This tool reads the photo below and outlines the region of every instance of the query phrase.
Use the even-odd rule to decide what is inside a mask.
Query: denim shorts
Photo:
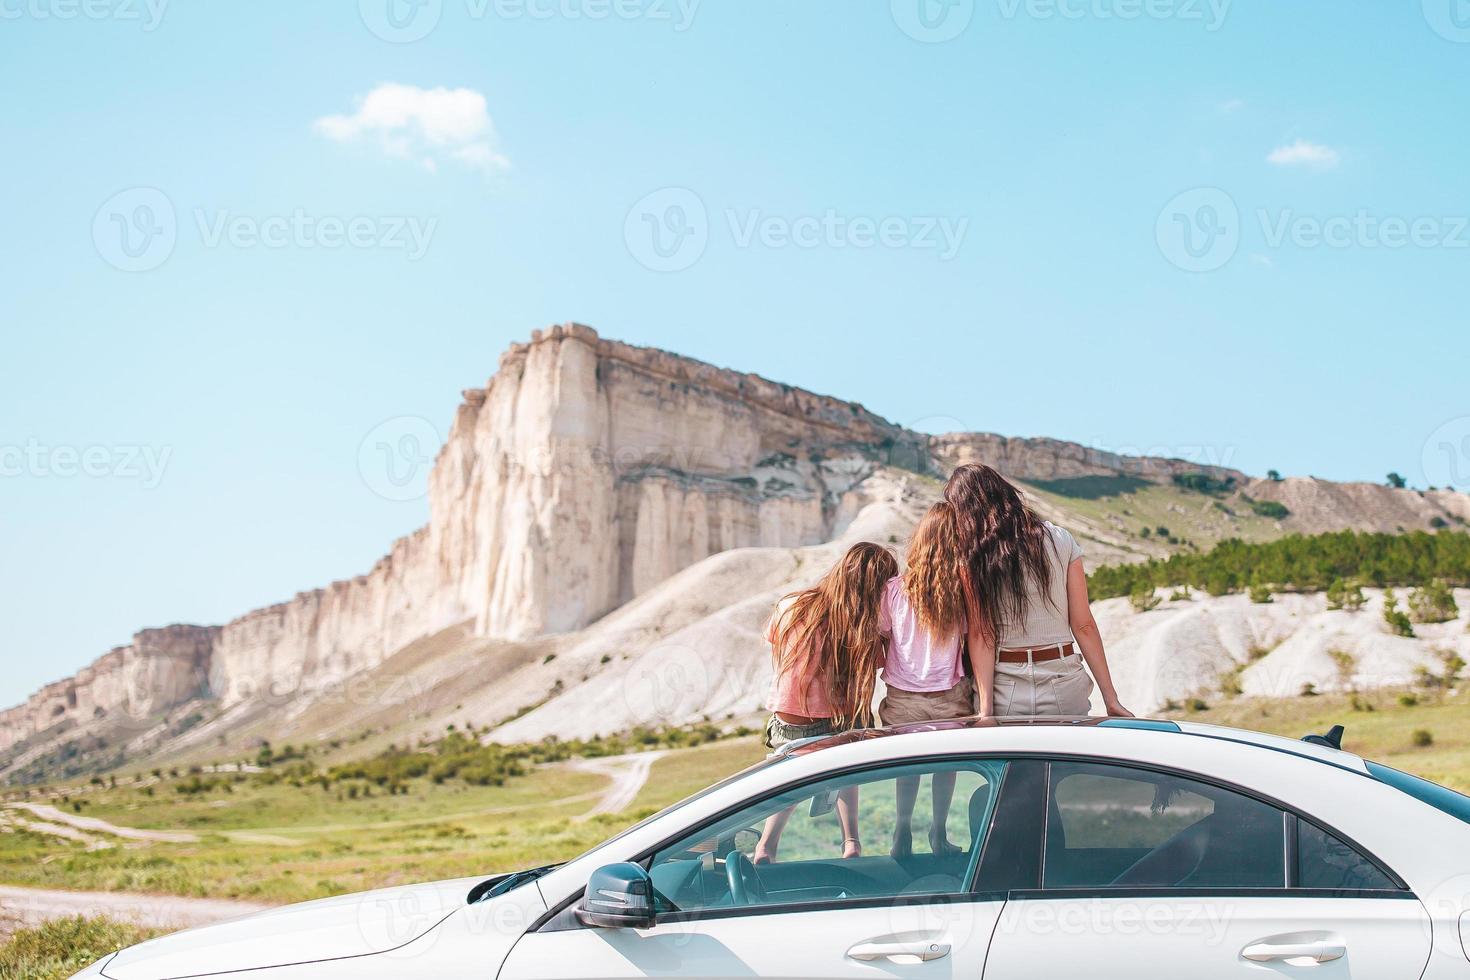
[[[767,722],[763,742],[766,747],[775,750],[790,742],[826,735],[833,734],[836,730],[831,719],[820,719],[807,724],[792,724],[783,721],[773,714]]]

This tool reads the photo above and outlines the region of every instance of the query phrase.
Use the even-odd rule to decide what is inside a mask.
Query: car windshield
[[[1470,824],[1470,798],[1438,784],[1374,762],[1366,762],[1367,769],[1376,779],[1465,822]]]

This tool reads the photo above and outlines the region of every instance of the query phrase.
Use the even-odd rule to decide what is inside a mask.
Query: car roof
[[[1011,717],[972,718],[861,729],[788,743],[775,753],[780,756],[877,739],[929,732],[945,731],[973,733],[980,738],[986,730],[1004,729],[1009,730],[1073,728],[1122,729],[1157,733],[1161,737],[1188,736],[1215,739],[1288,754],[1366,775],[1369,771],[1361,758],[1346,751],[1277,735],[1229,727],[1166,719],[1113,718],[1086,716],[1017,716]]]

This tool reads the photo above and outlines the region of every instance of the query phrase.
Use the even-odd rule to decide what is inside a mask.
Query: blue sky
[[[1463,3],[1203,0],[741,0],[401,0],[358,3],[0,0],[0,80],[13,95],[0,118],[7,235],[0,238],[6,383],[0,388],[1,702],[12,703],[153,624],[218,621],[364,569],[427,515],[425,501],[363,479],[358,449],[384,419],[423,418],[415,435],[443,434],[462,388],[484,384],[507,344],[560,320],[856,400],[902,424],[1060,437],[1110,449],[1178,454],[1246,469],[1376,481],[1393,468],[1417,483],[1446,481],[1424,452],[1465,428],[1466,132],[1470,130],[1470,12]]]

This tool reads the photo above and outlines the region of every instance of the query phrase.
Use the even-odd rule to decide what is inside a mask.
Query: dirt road
[[[611,784],[602,795],[594,807],[584,814],[584,818],[603,814],[618,813],[628,808],[633,802],[647,781],[653,763],[666,753],[662,751],[650,751],[620,756],[576,759],[570,763],[572,768],[605,776],[611,780]]]
[[[80,892],[0,886],[0,936],[21,927],[35,925],[49,919],[74,915],[104,915],[150,928],[171,930],[194,927],[265,909],[270,906],[238,901],[98,892]]]

